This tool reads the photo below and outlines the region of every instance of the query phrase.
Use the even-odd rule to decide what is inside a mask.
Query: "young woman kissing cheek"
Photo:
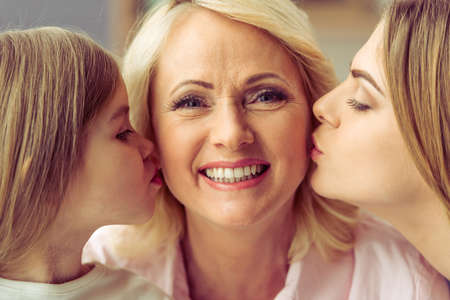
[[[336,88],[315,103],[313,109],[315,115],[322,124],[312,133],[315,147],[312,151],[312,158],[317,165],[310,180],[314,190],[323,196],[353,203],[376,212],[387,203],[396,203],[407,206],[409,199],[413,199],[428,190],[415,165],[404,142],[397,124],[392,104],[387,91],[381,56],[383,25],[380,24],[369,40],[354,57],[348,78]]]
[[[67,194],[69,199],[65,203],[68,208],[61,211],[67,211],[69,215],[76,216],[75,211],[80,211],[80,215],[87,220],[96,220],[96,226],[111,224],[136,224],[145,223],[153,215],[156,194],[161,186],[161,180],[158,174],[158,166],[153,153],[154,147],[153,143],[139,135],[130,124],[127,90],[121,78],[115,91],[104,108],[99,111],[86,130],[85,145],[80,164],[75,173]]]
[[[248,25],[232,21],[203,10],[194,10],[191,16],[175,24],[163,49],[151,88],[151,110],[156,142],[160,153],[162,171],[166,182],[171,192],[186,208],[188,216],[196,215],[213,223],[228,226],[243,226],[255,223],[269,217],[279,218],[291,213],[294,193],[304,177],[308,167],[307,142],[310,118],[309,107],[302,85],[302,80],[291,58],[278,42],[266,34]],[[192,32],[203,32],[193,36]]]

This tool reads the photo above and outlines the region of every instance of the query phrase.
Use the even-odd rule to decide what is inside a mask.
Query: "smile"
[[[256,178],[260,176],[268,170],[268,166],[263,164],[252,164],[247,166],[232,168],[206,168],[200,172],[211,180],[215,182],[222,183],[235,183],[250,180]]]

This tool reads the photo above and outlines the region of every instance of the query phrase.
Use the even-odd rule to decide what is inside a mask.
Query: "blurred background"
[[[160,0],[20,0],[0,0],[0,30],[15,28],[25,28],[48,25],[55,25],[83,31],[87,33],[98,42],[118,55],[122,54],[127,34],[137,17],[143,13]],[[383,7],[390,0],[295,0],[295,2],[308,13],[319,43],[322,49],[334,64],[339,79],[343,80],[347,75],[351,60],[355,53],[365,42],[376,25]]]

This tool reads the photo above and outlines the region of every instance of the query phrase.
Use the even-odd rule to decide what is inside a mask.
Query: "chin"
[[[331,196],[327,194],[327,191],[331,188],[327,187],[327,184],[322,181],[324,180],[321,180],[319,174],[318,176],[317,171],[314,171],[310,179],[310,183],[313,190],[319,195],[323,197],[332,198]]]
[[[243,229],[257,223],[264,217],[260,215],[262,214],[257,214],[254,209],[249,211],[245,210],[233,209],[227,210],[229,211],[220,210],[208,215],[204,215],[204,218],[208,220],[209,222],[217,225],[223,228],[236,229]]]

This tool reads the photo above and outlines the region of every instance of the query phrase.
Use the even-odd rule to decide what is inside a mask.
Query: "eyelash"
[[[178,100],[174,101],[174,102],[171,106],[171,110],[173,111],[177,110],[181,108],[192,109],[196,109],[200,108],[205,107],[207,106],[203,99],[197,96],[191,95],[187,95]],[[201,104],[198,106],[193,106],[191,105],[193,101],[197,101]]]
[[[128,137],[132,135],[134,132],[133,130],[127,129],[123,131],[116,135],[116,138],[122,141],[127,141]]]
[[[275,88],[264,88],[256,93],[254,97],[251,97],[251,99],[248,103],[248,104],[252,104],[256,102],[257,102],[259,97],[263,96],[267,96],[272,97],[271,99],[275,98],[274,100],[264,101],[259,101],[261,103],[274,103],[286,100],[287,98],[286,94],[279,90]]]
[[[264,103],[271,104],[286,100],[288,98],[285,93],[275,88],[264,88],[253,95],[255,96],[251,96],[249,101],[246,101],[246,104]],[[174,101],[174,103],[170,106],[170,110],[173,111],[180,109],[195,109],[204,108],[208,106],[206,102],[203,98],[193,95],[187,95],[178,100]],[[268,96],[272,99],[268,101],[258,101],[261,96]],[[192,105],[195,100],[197,106]]]
[[[363,112],[368,110],[372,108],[369,105],[365,104],[362,103],[353,98],[351,98],[346,101],[346,102],[351,108],[357,111],[359,111]]]

